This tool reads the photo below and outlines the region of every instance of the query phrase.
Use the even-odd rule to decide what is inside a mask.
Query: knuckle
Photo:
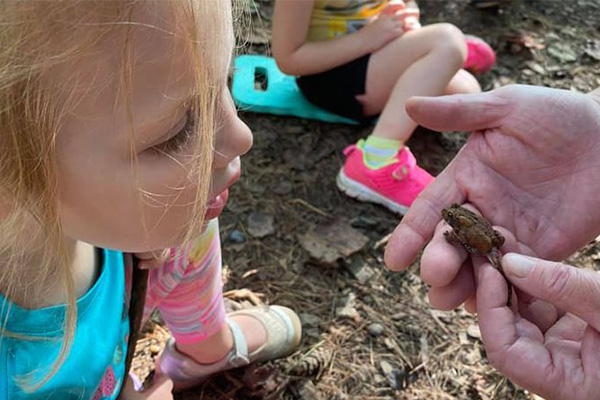
[[[576,269],[573,269],[563,264],[559,264],[558,267],[554,268],[549,272],[546,273],[543,282],[542,290],[545,298],[555,302],[564,302],[569,300],[572,296],[577,288],[578,274]]]

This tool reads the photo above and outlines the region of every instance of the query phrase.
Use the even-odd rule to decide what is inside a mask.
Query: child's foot
[[[470,35],[465,35],[466,42],[468,51],[467,58],[463,66],[463,68],[477,74],[482,74],[489,71],[494,65],[496,61],[496,55],[492,48],[482,39],[476,36]]]
[[[361,140],[355,145],[349,146],[343,151],[347,158],[337,177],[337,185],[339,189],[349,196],[362,201],[368,201],[380,204],[397,213],[404,214],[419,194],[434,178],[424,170],[416,165],[416,160],[406,145],[402,147],[389,163],[376,169],[371,169],[365,165],[363,145],[365,140]]]
[[[200,363],[177,349],[174,340],[170,339],[159,359],[160,371],[172,378],[176,390],[184,389],[200,383],[213,374],[244,366],[254,362],[273,360],[291,354],[299,345],[301,337],[301,324],[297,315],[289,308],[278,306],[249,308],[228,314],[226,323],[233,339],[231,348],[222,358],[210,363]],[[256,331],[256,323],[260,324],[258,335],[253,335]]]

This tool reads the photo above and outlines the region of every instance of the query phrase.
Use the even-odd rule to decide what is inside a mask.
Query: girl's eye
[[[195,128],[195,119],[189,110],[186,115],[186,122],[183,128],[173,136],[167,140],[150,148],[154,152],[167,155],[176,154],[186,148],[194,134]]]

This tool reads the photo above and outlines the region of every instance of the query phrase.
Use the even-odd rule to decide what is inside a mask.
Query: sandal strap
[[[247,365],[250,363],[248,348],[245,336],[242,329],[235,321],[230,318],[226,318],[226,323],[227,323],[232,334],[233,340],[233,347],[230,353],[227,358],[227,364],[234,368],[235,368]]]

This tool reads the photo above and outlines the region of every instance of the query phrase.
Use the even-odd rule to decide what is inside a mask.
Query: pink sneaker
[[[467,58],[463,66],[463,68],[477,74],[481,74],[489,71],[494,65],[496,61],[496,56],[494,51],[484,40],[476,36],[470,35],[465,35],[468,52]]]
[[[395,157],[396,161],[388,165],[375,170],[371,170],[365,166],[363,149],[364,141],[362,139],[355,145],[348,146],[344,151],[346,160],[337,177],[336,183],[339,189],[349,196],[359,200],[372,202],[380,204],[397,213],[404,214],[419,194],[434,178],[424,170],[416,165],[416,161],[408,147],[404,146]]]

